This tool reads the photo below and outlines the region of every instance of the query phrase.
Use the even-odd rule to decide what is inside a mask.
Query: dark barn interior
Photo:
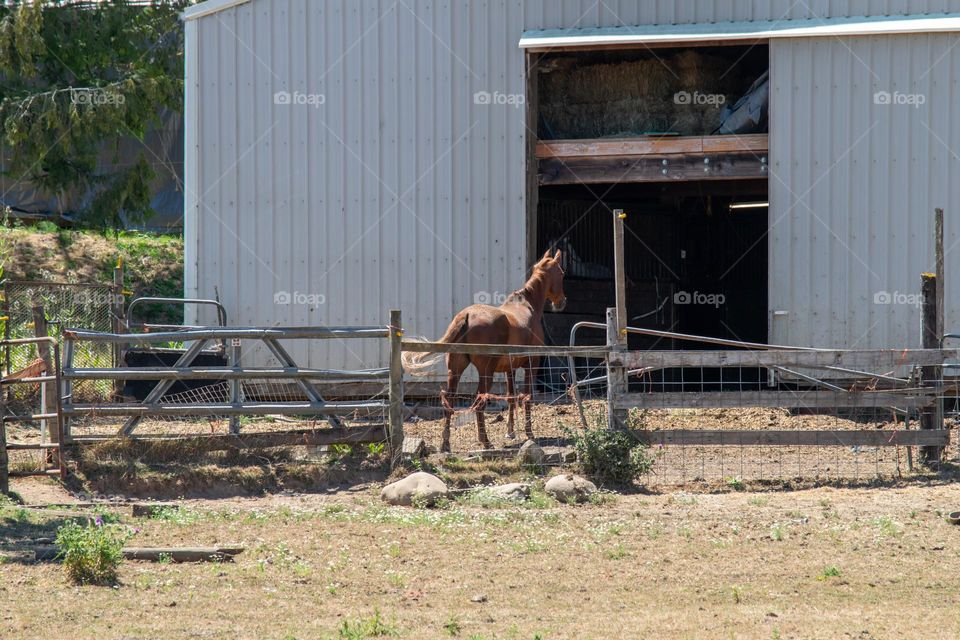
[[[767,337],[767,208],[730,209],[730,203],[766,201],[766,181],[735,181],[728,183],[686,183],[567,186],[542,189],[539,207],[538,252],[554,247],[564,252],[565,288],[568,302],[563,314],[549,314],[545,321],[550,340],[555,344],[567,344],[571,326],[582,320],[604,322],[605,310],[614,300],[612,233],[614,208],[625,210],[625,264],[628,320],[633,326],[763,343]],[[686,344],[634,335],[630,337],[630,348],[703,348],[704,344]],[[603,343],[603,331],[583,332],[582,344]]]
[[[548,314],[544,322],[550,343],[568,344],[572,325],[580,321],[605,322],[605,310],[614,304],[613,210],[625,211],[625,247],[626,301],[629,326],[757,342],[767,341],[767,85],[768,51],[766,44],[751,45],[545,53],[529,60],[533,76],[536,131],[535,211],[531,212],[536,257],[551,247],[563,250],[568,305],[562,314]],[[706,344],[630,335],[630,349],[709,348]],[[605,341],[604,331],[590,330],[578,335],[577,344],[599,344]]]

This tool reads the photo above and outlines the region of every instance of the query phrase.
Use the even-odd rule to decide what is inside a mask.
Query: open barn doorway
[[[572,325],[581,321],[604,322],[606,308],[614,305],[612,210],[625,210],[625,261],[628,320],[632,326],[763,343],[767,338],[767,288],[768,284],[766,180],[725,182],[559,186],[541,189],[538,210],[538,252],[555,246],[564,253],[566,307],[563,314],[548,314],[544,322],[552,343],[566,344]],[[630,348],[703,348],[702,344],[684,343],[632,336]],[[592,342],[602,342],[602,333],[591,333]]]
[[[573,324],[582,321],[605,322],[605,309],[614,305],[612,210],[624,209],[628,323],[633,326],[762,343],[768,339],[768,276],[767,229],[769,47],[764,41],[746,43],[591,50],[551,50],[528,53],[528,129],[531,133],[528,181],[528,249],[533,258],[549,248],[560,248],[565,254],[567,308],[563,314],[548,314],[544,324],[551,343],[567,344]],[[630,348],[704,348],[703,344],[632,336]],[[602,343],[606,336],[596,331],[583,334],[579,343]]]

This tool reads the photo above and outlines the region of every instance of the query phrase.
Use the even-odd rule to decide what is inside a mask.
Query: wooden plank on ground
[[[949,430],[739,430],[679,430],[640,431],[635,432],[641,440],[652,446],[803,446],[946,446],[949,442]]]
[[[843,407],[878,408],[894,407],[903,408],[914,408],[930,406],[936,402],[935,389],[923,389],[924,393],[929,390],[932,395],[926,395],[891,392],[847,392],[843,393],[831,391],[754,391],[682,392],[627,393],[616,397],[616,404],[629,408],[742,408],[746,407],[815,409],[820,408],[830,409]]]
[[[122,554],[125,560],[158,561],[166,561],[178,563],[183,562],[231,562],[235,556],[244,551],[244,547],[236,546],[216,546],[209,547],[123,547]],[[34,546],[34,556],[36,561],[49,561],[58,559],[59,553],[59,547],[52,545]]]

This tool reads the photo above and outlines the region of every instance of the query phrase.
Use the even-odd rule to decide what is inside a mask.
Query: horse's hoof
[[[443,453],[451,453],[451,448],[449,443],[443,443],[440,448],[440,452]]]
[[[515,440],[516,438],[516,434],[512,432],[508,432],[506,435],[506,438],[510,440]]]
[[[479,441],[479,446],[483,449],[487,450],[489,449],[493,449],[493,448],[492,444],[488,441],[481,441],[480,443]]]

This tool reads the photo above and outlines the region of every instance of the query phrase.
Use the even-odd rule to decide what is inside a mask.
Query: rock
[[[471,597],[471,602],[476,603],[485,603],[488,599],[486,594],[477,594]]]
[[[522,501],[530,497],[530,485],[525,483],[508,483],[510,484],[496,485],[483,489],[490,495],[502,499]]]
[[[416,472],[382,488],[380,495],[381,499],[391,505],[409,506],[415,503],[427,506],[433,506],[439,499],[448,496],[448,489],[446,485],[440,478],[425,472]]]
[[[401,450],[401,455],[406,458],[422,458],[427,452],[427,446],[423,438],[408,436],[403,439]]]
[[[545,455],[543,459],[544,464],[570,464],[576,462],[576,453],[573,447],[546,446],[542,448]]]
[[[563,474],[552,477],[545,483],[545,491],[559,501],[568,503],[577,502],[583,502],[587,500],[589,496],[597,491],[596,485],[582,477],[571,474]]]
[[[527,464],[538,465],[543,463],[544,455],[544,451],[537,443],[532,440],[527,440],[520,448],[518,452],[518,457],[522,464]]]

